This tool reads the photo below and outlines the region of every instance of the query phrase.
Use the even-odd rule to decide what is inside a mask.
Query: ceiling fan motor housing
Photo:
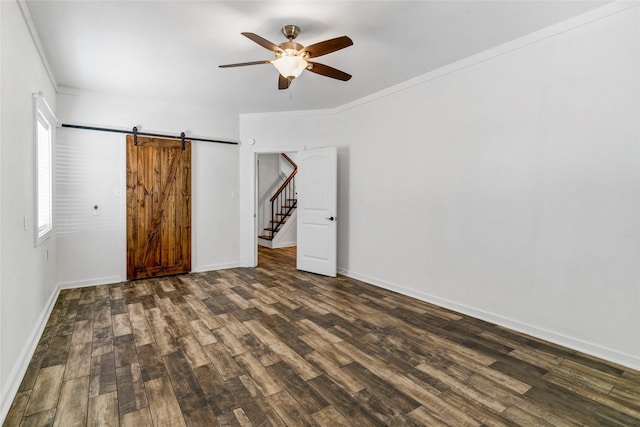
[[[288,42],[283,42],[278,45],[287,55],[292,55],[304,48],[304,46],[298,43],[291,41],[286,41]],[[281,56],[282,54],[278,55],[277,53],[277,56]]]
[[[301,30],[299,26],[293,25],[284,25],[281,30],[284,36],[290,40],[290,41],[296,38],[299,34]]]

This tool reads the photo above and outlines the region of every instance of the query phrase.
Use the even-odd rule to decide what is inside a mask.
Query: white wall
[[[126,188],[124,135],[75,130],[60,128],[57,135],[56,166],[56,195],[55,206],[59,269],[57,279],[63,288],[101,283],[113,283],[126,279],[126,243],[123,224],[126,220],[125,216]],[[93,206],[98,206],[97,216]]]
[[[124,135],[72,129],[60,129],[58,136],[59,175],[70,174],[69,179],[58,179],[58,202],[56,206],[57,220],[60,225],[59,244],[59,283],[62,288],[121,281],[126,279],[126,163]],[[192,271],[202,271],[238,266],[238,172],[238,146],[194,141],[192,151]],[[71,93],[58,95],[59,118],[62,123],[81,124],[122,128],[137,125],[141,131],[166,133],[176,135],[183,131],[189,135],[227,140],[237,139],[237,118],[221,116],[212,111],[194,110],[188,107],[120,99],[85,93]],[[94,205],[99,205],[100,215],[94,216]]]
[[[2,220],[3,217],[2,212],[2,185],[3,181],[2,176],[0,172],[0,322],[4,320],[3,315],[2,305],[1,301],[3,301],[2,292],[3,288],[2,269]],[[5,385],[9,381],[4,379],[3,371],[6,369],[3,360],[3,346],[2,329],[0,324],[0,401],[4,402],[4,401],[9,399],[9,390],[5,391]],[[0,6],[0,100],[3,99],[3,88],[4,84],[3,75],[3,68],[1,65],[4,61],[3,50],[3,31],[1,31],[3,8]],[[2,148],[4,139],[2,132],[3,113],[1,101],[0,103],[0,166],[2,163]],[[4,404],[0,409],[0,419],[4,420],[6,408]]]
[[[55,92],[36,50],[17,3],[2,1],[0,7],[1,60],[0,64],[0,114],[2,125],[0,133],[0,201],[2,212],[0,219],[0,319],[0,420],[4,419],[18,387],[57,293],[56,280],[56,238],[50,238],[38,247],[34,247],[34,202],[35,198],[34,161],[34,106],[33,93],[41,91],[55,110]],[[24,226],[25,216],[27,220],[27,231]]]
[[[249,171],[249,156],[262,145],[335,145],[339,147],[338,267],[348,275],[640,369],[640,77],[640,7],[616,13],[630,4],[613,4],[332,111],[241,116],[241,139],[255,138],[256,147],[241,147],[241,178]],[[250,203],[241,201],[241,253],[243,261],[251,263],[246,229],[250,230]],[[310,138],[300,142],[297,131],[287,135],[287,125],[295,117]],[[243,193],[251,190],[251,174],[240,184]]]

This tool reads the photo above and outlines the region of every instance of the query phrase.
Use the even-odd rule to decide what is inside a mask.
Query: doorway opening
[[[299,168],[297,179],[296,235],[296,269],[336,278],[337,271],[337,147],[328,147],[305,149],[301,147],[294,151]],[[251,162],[248,166],[248,183],[251,189],[246,195],[253,198],[247,205],[251,210],[251,240],[242,250],[249,251],[248,266],[258,266],[258,193],[256,189],[258,183],[257,166],[257,155],[265,153],[280,153],[289,151],[261,147],[252,153]]]
[[[255,169],[256,173],[255,192],[256,236],[256,246],[258,266],[268,263],[271,265],[276,262],[288,268],[295,268],[296,260],[297,232],[297,194],[295,178],[297,173],[296,152],[267,152],[255,154]]]

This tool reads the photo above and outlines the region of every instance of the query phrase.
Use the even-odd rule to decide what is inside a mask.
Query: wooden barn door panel
[[[133,136],[127,135],[127,276],[129,280],[190,272],[191,268],[191,144],[188,140],[183,151],[181,141],[139,137],[135,146]]]

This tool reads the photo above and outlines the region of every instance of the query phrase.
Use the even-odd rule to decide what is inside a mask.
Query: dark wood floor
[[[290,425],[362,426],[402,425],[498,426],[505,425],[546,426],[640,425],[640,372],[635,371],[344,277],[333,279],[294,270],[295,251],[260,249],[261,267],[254,269],[234,269],[62,291],[4,425],[11,426],[77,425],[140,426]]]

